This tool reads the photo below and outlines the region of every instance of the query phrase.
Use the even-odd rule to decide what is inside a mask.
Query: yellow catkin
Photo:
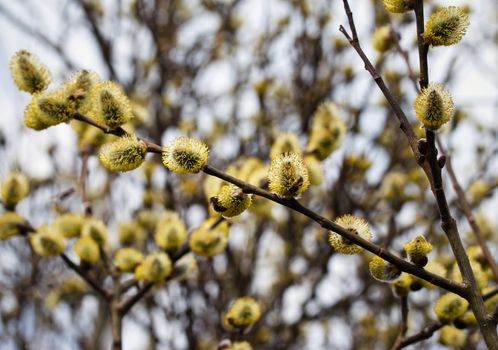
[[[5,240],[17,235],[21,233],[20,225],[24,223],[23,217],[18,214],[14,212],[6,212],[0,215],[0,240]]]
[[[300,148],[299,140],[296,134],[292,133],[279,133],[276,138],[270,150],[270,159],[273,159],[284,153],[295,153],[302,156],[301,146]]]
[[[407,3],[406,0],[383,0],[384,8],[385,6],[386,10],[392,13],[402,13],[406,12],[411,9],[410,8]]]
[[[172,141],[169,145],[164,148],[162,155],[162,162],[170,171],[181,174],[194,173],[198,173],[206,163],[209,152],[208,147],[201,141],[196,139],[185,137],[178,137]]]
[[[309,177],[307,169],[301,157],[294,153],[280,154],[277,158],[273,159],[268,172],[269,190],[283,197],[294,197],[298,196],[306,190],[309,186]]]
[[[253,348],[249,342],[245,341],[241,341],[237,342],[233,342],[229,350],[253,350]]]
[[[332,152],[336,150],[342,145],[346,132],[346,125],[339,115],[335,104],[330,102],[326,102],[319,106],[313,116],[313,120],[310,133],[310,136],[307,147],[307,151],[314,154],[319,160],[323,160],[329,156]]]
[[[459,316],[463,315],[467,309],[469,304],[466,300],[455,294],[451,293],[446,293],[437,300],[435,305],[434,310],[439,320],[443,323],[448,323],[450,322]]]
[[[373,277],[378,280],[382,282],[391,282],[395,280],[400,277],[401,271],[395,266],[378,256],[374,256],[369,263],[369,269]]]
[[[178,281],[184,280],[195,273],[198,269],[197,263],[195,258],[193,254],[189,253],[190,254],[186,254],[176,261],[173,268],[173,278]]]
[[[260,307],[258,303],[255,299],[248,297],[243,297],[234,301],[226,313],[224,317],[224,326],[229,330],[245,328],[254,324],[260,319],[261,315],[261,311]]]
[[[420,267],[427,265],[427,255],[431,252],[433,248],[431,244],[426,240],[424,236],[420,235],[414,238],[411,242],[403,244],[403,249],[404,248],[411,261]]]
[[[87,70],[82,70],[74,74],[72,78],[61,86],[69,97],[74,103],[75,110],[76,110],[80,113],[85,115],[89,113],[92,107],[92,104],[90,100],[90,92],[95,85],[100,82],[100,77],[94,72]]]
[[[108,170],[124,172],[135,169],[141,165],[144,161],[147,150],[146,144],[142,141],[137,139],[133,134],[129,136],[124,136],[113,142],[104,144],[100,150],[99,157],[102,163]]]
[[[167,277],[172,273],[172,265],[171,261],[169,257],[166,253],[162,252],[158,252],[156,253],[152,253],[146,256],[142,263],[135,268],[135,277],[140,280],[158,283],[164,282]]]
[[[453,326],[443,326],[440,331],[439,342],[444,345],[445,345],[454,349],[463,349],[467,338],[465,331],[457,328]]]
[[[221,213],[225,217],[232,217],[240,215],[243,212],[251,205],[252,201],[252,196],[247,194],[243,193],[242,189],[232,184],[228,184],[221,187],[220,191],[218,192],[217,196],[211,198],[210,200],[215,211]]]
[[[29,194],[29,183],[27,177],[23,174],[19,172],[11,172],[5,179],[1,184],[1,197],[4,204],[8,207],[14,207]]]
[[[75,112],[74,103],[69,99],[67,94],[63,88],[55,91],[38,93],[34,94],[31,101],[26,108],[24,118],[25,124],[26,126],[35,130],[42,130],[47,128],[70,120],[73,116]]]
[[[155,230],[155,241],[158,246],[162,249],[167,250],[174,250],[180,247],[187,239],[187,229],[185,224],[182,220],[178,214],[172,211],[167,211],[162,214],[157,222]]]
[[[365,220],[348,214],[343,216],[336,219],[335,223],[340,226],[354,234],[368,241],[372,241],[372,235],[368,224]],[[334,250],[343,254],[351,255],[352,254],[357,254],[363,251],[363,248],[353,243],[347,239],[335,232],[329,232],[329,242],[331,246]]]
[[[93,239],[97,243],[101,246],[103,246],[106,244],[108,237],[108,230],[105,224],[100,220],[91,218],[93,219],[87,219],[82,228],[81,237],[89,237]]]
[[[461,41],[466,32],[469,25],[469,19],[467,14],[463,7],[451,6],[447,7],[443,7],[439,9],[430,16],[426,23],[426,27],[424,35],[424,39],[427,44],[434,46],[447,46],[455,44]]]
[[[132,221],[128,221],[126,222],[120,222],[118,226],[118,238],[121,245],[128,245],[139,244],[143,242],[147,239],[147,234],[145,230],[136,222]]]
[[[28,92],[32,94],[35,93],[40,92],[47,88],[51,81],[51,74],[47,67],[40,62],[37,57],[25,50],[20,50],[10,59],[10,66],[11,74],[15,83],[20,90]]]
[[[414,107],[417,117],[425,127],[432,130],[436,130],[449,121],[453,115],[454,111],[454,105],[451,96],[447,90],[445,90],[441,84],[434,83],[423,89],[414,102]]]
[[[218,222],[219,218],[213,217],[208,219],[197,229],[192,232],[189,242],[190,249],[195,253],[202,256],[211,257],[221,253],[225,250],[228,243],[229,231],[228,223],[225,221]]]
[[[90,237],[86,236],[87,237],[82,237],[77,240],[74,246],[74,250],[76,254],[80,259],[81,261],[93,264],[97,263],[100,259],[100,249],[98,244]]]
[[[406,296],[409,294],[410,290],[411,282],[412,284],[413,279],[410,274],[405,273],[403,272],[398,280],[394,281],[391,286],[394,292],[397,296]]]
[[[58,217],[54,220],[53,225],[64,237],[68,238],[79,237],[81,233],[82,228],[85,221],[85,217],[81,214],[73,213],[67,213]]]
[[[393,33],[392,33],[390,25],[386,25],[378,28],[374,31],[372,39],[372,45],[374,49],[381,53],[388,51],[391,47],[393,42],[392,37]]]
[[[30,242],[32,247],[36,254],[40,255],[45,257],[56,256],[64,252],[65,246],[64,238],[59,232],[48,225],[43,225],[38,228],[34,234],[30,235]]]
[[[105,81],[95,85],[90,92],[90,100],[92,105],[91,116],[96,122],[110,127],[115,128],[129,121],[133,118],[133,115],[129,100],[122,88],[119,84],[111,81]]]
[[[138,250],[134,248],[126,247],[127,248],[122,248],[117,251],[114,257],[114,264],[118,267],[120,271],[126,272],[130,272],[134,271],[137,266],[142,263],[144,259],[144,255]]]

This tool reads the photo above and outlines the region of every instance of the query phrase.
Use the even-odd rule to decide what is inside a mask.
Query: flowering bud
[[[272,210],[274,203],[266,198],[258,196],[253,196],[251,205],[249,208],[249,210],[259,216],[269,218],[272,214]],[[252,185],[263,188],[266,188],[268,184],[267,173],[268,175],[268,167],[262,167],[252,172],[247,181]]]
[[[21,233],[19,226],[24,223],[24,219],[18,214],[14,212],[6,212],[0,215],[0,240],[5,240]]]
[[[374,256],[369,263],[369,269],[373,277],[378,280],[382,282],[390,282],[396,279],[400,276],[401,272],[396,266],[390,263],[378,256]]]
[[[360,218],[347,214],[336,219],[334,223],[340,226],[354,234],[359,236],[364,239],[370,241],[372,240],[372,235],[368,223],[364,220]],[[347,255],[357,254],[363,251],[363,248],[353,243],[347,239],[335,232],[329,232],[329,242],[334,250],[343,254],[349,254]]]
[[[268,173],[269,186],[269,190],[283,197],[293,197],[297,196],[306,190],[309,186],[308,172],[301,157],[294,153],[290,153],[286,154],[283,154],[272,160]]]
[[[186,254],[176,261],[173,268],[173,278],[178,281],[180,281],[186,278],[198,270],[197,263],[193,254],[189,253],[190,254]]]
[[[445,90],[441,84],[431,84],[426,88],[424,88],[414,102],[414,107],[417,117],[423,124],[427,128],[431,130],[437,130],[451,119],[454,111],[454,105],[451,96],[447,90]]]
[[[243,193],[242,189],[232,184],[228,184],[223,186],[218,193],[218,195],[210,199],[211,202],[215,211],[221,213],[225,217],[231,217],[239,215],[248,208],[251,204],[252,200],[250,195]]]
[[[253,350],[253,348],[249,342],[245,341],[241,341],[237,342],[233,342],[229,350]]]
[[[55,256],[60,254],[64,251],[65,247],[64,237],[59,233],[51,227],[47,225],[43,225],[38,228],[36,233],[30,235],[30,242],[32,247],[36,254],[46,257],[51,256]]]
[[[413,280],[410,274],[406,273],[402,273],[400,278],[399,279],[392,283],[392,287],[393,291],[396,295],[400,297],[402,296],[406,296],[409,294],[411,285]]]
[[[83,215],[75,213],[67,213],[62,215],[55,219],[53,223],[54,228],[65,237],[67,238],[80,237],[82,228],[85,221],[85,217]]]
[[[88,219],[84,224],[82,228],[81,237],[88,237],[92,238],[95,242],[101,246],[103,246],[106,244],[108,236],[108,230],[106,226],[102,221],[95,219]]]
[[[217,223],[219,218],[213,217],[208,219],[197,229],[192,232],[189,243],[190,249],[195,253],[202,256],[211,257],[221,253],[225,250],[228,243],[229,231],[229,227],[227,222],[223,220],[222,222]]]
[[[81,261],[93,264],[97,263],[100,259],[100,252],[99,245],[90,237],[86,236],[78,239],[74,246],[74,250],[76,254],[77,254]]]
[[[157,219],[158,221],[158,216],[154,211],[146,209],[143,209],[138,212],[136,216],[136,219],[139,225],[147,231],[152,231],[156,225]]]
[[[330,154],[341,146],[346,133],[346,126],[338,114],[335,104],[327,102],[319,106],[313,117],[313,121],[311,129],[310,137],[308,142],[307,151],[313,153],[319,160],[323,160],[329,156]]]
[[[29,185],[28,180],[24,174],[17,172],[11,172],[1,184],[1,196],[4,203],[7,207],[14,207],[23,199],[28,195],[29,191]]]
[[[413,263],[419,267],[424,267],[427,263],[427,256],[432,250],[432,245],[426,240],[424,236],[418,235],[414,240],[410,242],[402,245],[408,255],[410,259]]]
[[[159,283],[164,281],[172,272],[172,265],[171,261],[169,257],[166,253],[162,252],[154,253],[148,255],[144,260],[135,270],[135,276],[137,280],[141,280],[146,281]]]
[[[384,8],[385,6],[386,10],[392,13],[402,13],[406,12],[410,10],[410,6],[407,5],[406,0],[383,0]]]
[[[467,337],[465,331],[455,328],[457,327],[447,325],[441,328],[440,332],[439,341],[440,343],[449,347],[453,349],[463,349],[465,345]]]
[[[39,62],[39,60],[32,54],[24,50],[20,50],[10,59],[10,70],[15,83],[20,90],[28,92],[32,94],[39,92],[47,88],[51,81],[50,73],[46,66]]]
[[[260,319],[261,315],[261,311],[260,307],[258,303],[255,299],[247,297],[243,297],[234,301],[224,317],[224,325],[228,330],[241,329],[245,328],[254,324]]]
[[[187,231],[186,227],[184,223],[178,214],[172,211],[165,211],[161,216],[157,222],[156,226],[155,241],[157,245],[161,248],[165,250],[173,250],[178,248],[186,241],[187,237]]]
[[[446,293],[438,299],[434,307],[434,310],[439,320],[443,323],[448,323],[461,315],[463,315],[467,309],[469,304],[466,300],[455,294],[451,293]]]
[[[488,276],[481,265],[477,261],[471,260],[470,259],[470,264],[476,280],[479,289],[481,289],[481,290],[486,287],[488,280]],[[457,264],[455,263],[451,271],[451,278],[456,281],[458,282],[462,282],[462,277],[460,271]]]
[[[105,81],[95,85],[90,93],[90,98],[92,106],[91,114],[94,120],[101,124],[107,125],[112,128],[115,128],[127,122],[133,118],[133,115],[130,103],[121,86],[114,82],[110,81]]]
[[[162,158],[162,162],[170,171],[181,174],[194,173],[198,173],[206,163],[209,151],[206,145],[199,140],[186,137],[179,137],[175,139],[167,146],[163,149]]]
[[[323,183],[325,178],[324,171],[322,165],[318,159],[314,156],[306,156],[304,159],[304,163],[307,169],[309,177],[310,185],[313,186],[318,186]]]
[[[119,242],[123,245],[131,245],[135,243],[139,243],[145,241],[147,238],[147,234],[143,228],[136,222],[131,221],[129,222],[123,222],[119,223],[118,228],[118,234]]]
[[[465,34],[469,24],[469,19],[462,7],[452,6],[447,7],[442,7],[432,14],[427,21],[424,35],[424,39],[427,44],[434,46],[440,46],[442,45],[447,46],[455,44],[459,42]]]
[[[73,102],[68,99],[68,94],[62,89],[52,92],[46,92],[34,94],[31,101],[28,105],[25,111],[24,121],[26,126],[35,130],[42,130],[55,125],[68,121],[73,117],[75,111]]]
[[[273,159],[284,153],[295,153],[301,155],[302,153],[298,138],[296,134],[292,133],[279,133],[276,138],[270,150],[270,158]]]
[[[264,168],[264,164],[263,164],[262,160],[256,157],[248,157],[248,158],[244,160],[235,176],[236,177],[244,181],[248,182],[251,177],[255,172],[260,170]]]
[[[103,165],[108,169],[112,171],[119,171],[123,172],[135,169],[141,165],[144,161],[145,155],[147,151],[147,145],[142,141],[137,139],[133,134],[132,136],[124,136],[113,142],[107,143],[102,146],[100,150],[99,157]]]
[[[117,251],[114,258],[114,264],[118,267],[120,271],[126,272],[130,272],[134,271],[137,266],[143,262],[144,258],[142,253],[136,249],[127,247],[126,248],[122,248]]]
[[[378,28],[374,31],[372,39],[372,45],[374,49],[381,53],[388,51],[390,49],[393,42],[392,35],[396,35],[391,31],[391,27],[389,25],[385,25]]]
[[[87,70],[81,70],[74,75],[72,79],[63,84],[61,88],[64,89],[69,99],[73,101],[75,109],[81,114],[85,114],[89,113],[92,106],[89,95],[91,90],[96,84],[100,82],[100,77],[94,72]]]

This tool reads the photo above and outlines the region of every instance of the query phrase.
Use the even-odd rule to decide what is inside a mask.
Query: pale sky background
[[[49,66],[53,73],[55,82],[61,82],[64,77],[70,76],[50,49],[33,37],[20,31],[0,14],[0,30],[2,37],[0,44],[0,80],[1,84],[0,103],[0,130],[10,140],[16,140],[18,150],[6,153],[0,148],[0,179],[17,163],[29,176],[42,178],[50,176],[53,170],[44,150],[54,143],[63,145],[57,153],[59,165],[72,164],[72,158],[76,151],[75,138],[67,125],[60,125],[39,133],[22,127],[22,115],[29,98],[28,94],[20,92],[14,87],[8,67],[9,58],[18,50],[25,49],[34,53]],[[481,45],[476,48],[480,53],[474,57],[458,47],[431,49],[430,62],[431,82],[441,79],[449,58],[460,50],[457,66],[460,73],[451,90],[456,105],[465,107],[471,114],[471,118],[477,118],[485,125],[497,127],[496,115],[498,100],[498,88],[496,84],[498,56],[496,46]],[[106,70],[95,51],[97,47],[84,29],[81,13],[74,11],[74,3],[66,8],[67,0],[0,0],[0,5],[7,8],[34,28],[43,28],[43,32],[55,41],[61,30],[61,17],[73,19],[75,26],[67,29],[66,48],[75,67],[93,70],[105,78]],[[279,18],[286,9],[285,1],[269,0],[248,0],[239,9],[246,30],[241,40],[250,43],[267,22]],[[496,0],[470,1],[437,1],[442,5],[460,5],[471,4],[474,10],[470,18],[471,26],[461,45],[472,45],[472,42],[489,36],[496,31],[498,17]],[[352,257],[335,256],[329,263],[329,276],[319,288],[319,295],[324,304],[332,303],[346,292],[350,293],[359,287],[347,278],[353,273],[355,264],[351,264]],[[452,137],[452,145],[456,150],[456,155],[453,159],[459,178],[466,182],[472,174],[473,160],[470,145],[478,141],[471,131],[461,128]],[[222,62],[212,66],[199,80],[197,84],[206,86],[206,92],[221,94],[230,88],[234,73]],[[362,44],[369,57],[374,58],[375,54],[369,44],[372,29],[362,25],[370,10],[369,0],[352,0],[351,4]],[[301,311],[300,303],[309,291],[309,286],[303,285],[287,293],[285,300],[288,307],[284,316],[289,321],[298,317]],[[140,328],[128,321],[124,323],[124,350],[144,349]],[[217,20],[207,16],[197,21],[190,30],[183,33],[182,40],[191,40],[201,32],[211,30],[217,26]],[[333,23],[327,28],[331,37],[341,35],[338,30],[339,24],[347,25],[341,1],[332,0]],[[332,323],[330,337],[334,339],[338,350],[345,346],[343,334],[350,332],[344,320],[335,319]],[[281,70],[283,78],[290,63],[285,43],[275,53],[273,64]],[[364,90],[370,77],[366,71],[361,70],[362,63],[351,48],[349,56],[361,77],[357,84],[359,90]],[[325,335],[317,329],[309,340],[309,349],[321,349]],[[147,37],[143,48],[130,48],[126,40],[120,40],[116,52],[126,52],[131,49],[147,51]],[[340,92],[334,97],[354,102],[356,97],[364,94],[344,90],[344,97]],[[249,115],[257,108],[253,97],[248,96],[243,105]],[[125,78],[129,73],[125,60],[118,60],[118,75]],[[357,141],[354,145],[349,139],[344,146],[360,150],[366,146]],[[126,174],[122,181],[132,183],[137,180],[137,174]],[[372,105],[380,101],[380,94],[376,89],[372,94]],[[85,299],[90,315],[96,304],[90,299]],[[175,327],[164,325],[163,329],[175,337]],[[66,310],[58,310],[58,316],[63,323],[67,316]],[[497,204],[496,200],[487,202],[487,210],[493,210]],[[414,38],[407,33],[402,39],[402,46]],[[166,304],[171,302],[165,292],[160,294]],[[24,4],[30,4],[32,10],[28,12],[23,11]],[[417,67],[416,54],[412,53],[411,61]],[[210,115],[197,117],[207,123]],[[96,160],[90,167],[98,173]],[[267,237],[274,244],[278,237]],[[374,109],[370,112],[373,120],[376,113]],[[300,269],[299,261],[292,268]],[[9,349],[0,344],[0,350]],[[412,109],[406,113],[414,116]],[[339,290],[338,285],[348,286]],[[236,241],[237,232],[232,235]],[[114,1],[104,1],[106,5]],[[185,341],[180,336],[177,341]],[[248,58],[241,55],[242,60]]]

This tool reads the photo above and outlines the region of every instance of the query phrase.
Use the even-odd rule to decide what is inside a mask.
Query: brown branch
[[[60,256],[66,265],[73,270],[82,278],[99,294],[106,300],[111,300],[112,294],[102,287],[99,282],[94,279],[84,270],[80,266],[76,264],[71,260],[69,258],[66,254],[62,253]]]
[[[125,301],[124,301],[119,304],[119,308],[121,317],[122,317],[127,314],[132,307],[154,286],[154,282],[148,282],[141,287],[135,294]]]
[[[401,314],[401,320],[399,333],[395,342],[391,349],[392,350],[397,350],[401,349],[401,345],[404,339],[405,339],[406,333],[408,329],[408,315],[409,311],[408,306],[408,296],[401,296],[400,300]]]
[[[435,136],[433,131],[426,129],[427,149],[425,154],[421,154],[417,146],[417,139],[403,111],[359,45],[357,38],[351,38],[343,26],[340,26],[340,30],[355,49],[365,64],[365,68],[370,73],[390,104],[401,124],[401,128],[407,137],[413,152],[419,164],[425,172],[431,184],[431,188],[437,203],[441,218],[441,225],[449,241],[466,286],[464,296],[469,302],[473,310],[486,343],[490,349],[498,349],[498,336],[494,324],[487,319],[484,304],[476,283],[469,261],[462,244],[455,221],[450,214],[442,183],[441,170],[437,157],[437,150],[435,146]],[[420,68],[420,84],[422,89],[427,87],[429,81],[427,57],[428,47],[423,38],[424,27],[423,0],[416,0],[414,6],[416,18]],[[353,16],[349,8],[348,1],[344,0],[344,5],[352,31],[355,31]]]
[[[429,163],[432,180],[431,183],[431,188],[437,203],[441,219],[441,226],[447,237],[456,260],[464,282],[468,285],[468,292],[467,299],[473,311],[486,344],[491,349],[498,349],[498,335],[496,329],[495,324],[488,319],[486,309],[467,255],[460,237],[456,223],[450,212],[443,185],[442,176],[442,166],[438,161],[437,157],[438,153],[435,143],[435,132],[426,128],[427,150],[426,155],[426,163]],[[416,0],[414,6],[416,20],[418,47],[420,66],[420,86],[422,90],[427,87],[429,83],[428,60],[427,56],[429,47],[425,42],[423,36],[425,26],[424,15],[423,0]]]
[[[401,349],[409,345],[425,340],[430,338],[433,334],[444,326],[441,322],[435,322],[430,324],[423,328],[420,332],[408,337],[401,341],[399,345],[396,349]]]
[[[446,159],[445,167],[447,171],[456,194],[459,205],[472,229],[477,241],[481,248],[485,258],[492,271],[496,281],[498,281],[498,266],[490,251],[485,238],[482,233],[482,231],[473,214],[472,209],[457,178],[452,165],[451,156],[450,156],[439,138],[436,138],[437,144],[443,154],[445,155]]]
[[[430,182],[430,170],[420,153],[418,147],[418,139],[407,117],[392,93],[382,78],[364,52],[356,38],[356,40],[351,37],[345,28],[341,25],[339,29],[343,34],[358,54],[364,63],[365,69],[369,72],[391,107],[400,124],[400,128],[406,136],[415,158],[428,176]],[[351,13],[350,22],[354,22]],[[348,2],[344,0],[346,4]]]
[[[217,177],[233,184],[239,187],[246,193],[254,194],[268,199],[285,206],[306,216],[319,224],[326,229],[337,233],[363,248],[395,265],[401,270],[410,274],[414,275],[461,296],[466,295],[466,289],[463,284],[435,275],[393,254],[381,247],[354,234],[326,218],[303,206],[296,199],[287,199],[245,182],[229,175],[209,165],[203,167],[203,173]]]
[[[80,178],[80,184],[81,198],[83,207],[83,211],[86,216],[92,216],[92,209],[91,204],[87,196],[86,185],[86,181],[89,173],[88,166],[88,160],[90,153],[90,147],[84,147],[81,152],[81,156],[82,164]]]

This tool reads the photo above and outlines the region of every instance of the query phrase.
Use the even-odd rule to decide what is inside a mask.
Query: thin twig
[[[408,328],[408,315],[409,311],[408,304],[408,296],[401,296],[400,300],[401,316],[401,321],[399,333],[397,338],[393,346],[392,346],[391,350],[397,350],[401,348],[400,346],[405,338]]]
[[[99,294],[106,300],[110,300],[112,296],[109,292],[102,287],[99,282],[95,280],[85,271],[78,265],[73,262],[66,254],[62,253],[60,256],[66,265],[77,273],[81,277]]]
[[[154,286],[154,282],[148,282],[142,286],[135,294],[128,299],[124,301],[119,305],[120,313],[122,317],[127,314],[132,307]]]
[[[444,326],[441,322],[435,322],[430,324],[425,327],[418,333],[406,338],[402,341],[400,343],[396,350],[401,349],[407,346],[430,338],[433,334]]]

